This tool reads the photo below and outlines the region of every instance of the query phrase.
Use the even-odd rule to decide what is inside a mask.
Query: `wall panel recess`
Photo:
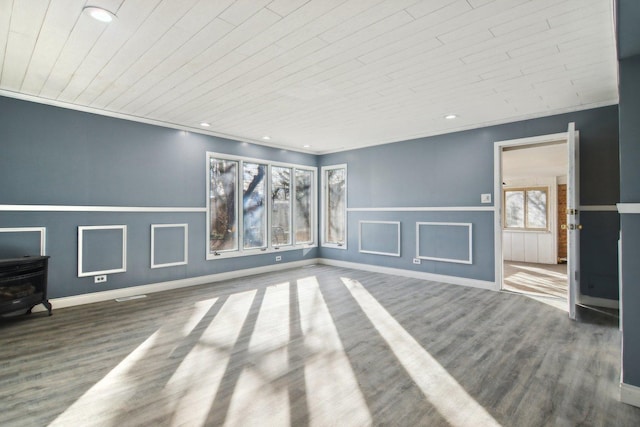
[[[78,277],[83,277],[122,272],[126,272],[127,244],[127,225],[102,225],[98,226],[78,226]]]
[[[158,268],[185,265],[188,263],[188,224],[151,224],[151,268]]]
[[[425,260],[430,260],[443,262],[467,264],[472,264],[472,223],[435,222],[416,222],[416,257]]]
[[[13,258],[27,256],[46,255],[46,227],[17,227],[15,228],[0,228],[0,258]]]
[[[401,242],[400,221],[367,221],[363,220],[359,222],[359,252],[380,255],[393,256],[400,257]]]

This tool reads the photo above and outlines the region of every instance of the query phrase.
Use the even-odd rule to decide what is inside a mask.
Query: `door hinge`
[[[578,209],[567,208],[566,210],[566,214],[569,215],[576,215],[580,212],[579,211]]]

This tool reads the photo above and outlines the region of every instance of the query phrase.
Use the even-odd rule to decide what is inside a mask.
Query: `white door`
[[[568,252],[567,256],[568,262],[569,296],[568,300],[569,308],[569,317],[575,320],[576,316],[576,306],[579,293],[579,281],[580,277],[579,273],[580,259],[579,247],[581,226],[579,220],[579,143],[575,129],[575,125],[573,122],[568,125],[567,137],[568,159],[567,196],[567,219],[568,245]]]

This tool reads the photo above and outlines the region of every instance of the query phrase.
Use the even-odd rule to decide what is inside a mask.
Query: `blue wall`
[[[0,205],[38,205],[202,208],[206,206],[206,176],[205,157],[207,151],[313,166],[318,162],[315,156],[123,120],[7,98],[0,96]],[[9,212],[0,209],[0,228],[47,227],[47,253],[50,257],[49,296],[54,298],[200,276],[273,264],[275,255],[270,254],[206,261],[206,224],[204,212],[136,213],[106,212]],[[128,225],[127,272],[108,275],[107,283],[93,284],[93,277],[77,278],[78,226]],[[188,224],[189,244],[189,261],[187,265],[150,269],[150,248],[151,224],[184,223]],[[317,257],[317,249],[280,252],[283,263]],[[16,256],[28,255],[15,248]],[[30,234],[28,247],[34,246]]]
[[[640,16],[640,4],[635,0],[619,0],[617,4],[618,15],[619,73],[620,113],[620,200],[624,203],[640,203],[640,43],[640,29],[637,23]],[[623,337],[623,349],[622,362],[624,383],[640,387],[640,265],[640,213],[621,214],[622,256],[622,275],[623,289],[621,297]]]
[[[574,121],[580,133],[581,205],[615,205],[619,198],[618,129],[618,111],[616,106],[606,107],[419,139],[324,155],[320,159],[320,166],[346,163],[348,168],[348,208],[429,207],[481,207],[480,194],[490,192],[495,202],[493,160],[495,141],[507,140],[566,132],[568,123]],[[489,281],[495,281],[493,212],[374,212],[352,211],[348,213],[348,249],[320,248],[320,257]],[[617,252],[617,239],[619,227],[619,215],[615,212],[584,212],[582,219],[588,225],[581,236],[582,270],[581,292],[589,296],[612,299],[618,299]],[[473,224],[473,265],[468,265],[425,260],[419,265],[411,263],[415,253],[415,225],[416,221],[439,222],[469,222]],[[402,253],[400,258],[358,253],[358,221],[372,219],[402,222]],[[437,244],[447,245],[446,238]]]
[[[388,207],[479,206],[480,193],[493,193],[493,141],[565,132],[568,121],[574,121],[580,131],[582,205],[610,205],[619,201],[618,142],[618,108],[614,106],[325,155],[320,157],[69,110],[7,98],[0,98],[0,171],[4,185],[0,186],[0,204],[68,205],[77,206],[205,207],[205,152],[210,151],[308,165],[348,164],[348,206],[353,208]],[[0,227],[47,226],[47,252],[51,257],[50,296],[54,298],[273,264],[271,254],[211,261],[205,261],[205,213],[5,212],[0,210]],[[317,250],[282,252],[283,262],[322,257],[488,281],[494,281],[493,212],[352,212],[348,214],[348,250],[321,248]],[[582,242],[582,292],[591,296],[616,299],[618,295],[616,242],[619,220],[616,212],[584,213],[583,221],[597,225],[584,231]],[[107,283],[95,285],[91,277],[77,278],[77,226],[123,224],[128,226],[128,272],[110,275]],[[411,263],[415,253],[415,223],[420,221],[473,223],[473,264],[464,264],[425,260],[419,265]],[[189,265],[150,269],[150,225],[157,223],[189,223]],[[402,222],[401,258],[358,253],[358,224],[360,220],[397,220]]]

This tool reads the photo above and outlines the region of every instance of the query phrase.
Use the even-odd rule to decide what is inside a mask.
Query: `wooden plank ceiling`
[[[21,97],[86,110],[114,114],[302,151],[322,153],[389,142],[617,103],[617,69],[611,0],[103,0],[0,0],[0,95]],[[115,13],[118,18],[108,25],[94,20],[81,11],[86,4],[101,6]],[[449,112],[459,115],[456,120],[443,119]],[[200,127],[202,121],[212,124],[208,129]]]

